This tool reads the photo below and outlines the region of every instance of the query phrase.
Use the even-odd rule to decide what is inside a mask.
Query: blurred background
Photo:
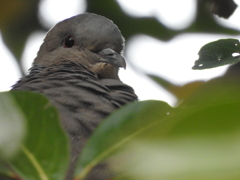
[[[102,1],[96,0],[12,0],[10,1],[0,1],[1,8],[0,15],[0,91],[7,91],[22,75],[26,74],[32,63],[47,31],[58,22],[62,20],[81,13],[88,12],[95,13],[106,17],[110,19],[118,26],[126,40],[126,45],[125,56],[127,60],[127,70],[120,70],[120,77],[123,82],[133,87],[140,100],[155,99],[165,101],[171,105],[176,105],[179,100],[193,91],[209,79],[224,75],[228,67],[227,66],[204,70],[193,70],[191,69],[198,57],[198,52],[202,46],[209,42],[225,38],[240,38],[240,28],[239,21],[240,13],[239,8],[236,8],[236,4],[240,4],[240,0],[186,0],[182,1],[176,0],[106,0]]]

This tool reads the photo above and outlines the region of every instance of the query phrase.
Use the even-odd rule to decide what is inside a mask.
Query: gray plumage
[[[43,94],[50,99],[51,103],[56,106],[60,113],[61,124],[69,136],[71,143],[71,160],[66,179],[71,180],[77,159],[84,145],[94,130],[103,119],[115,110],[124,105],[132,101],[136,101],[137,97],[131,87],[119,81],[118,72],[120,66],[125,68],[126,64],[122,54],[124,47],[124,40],[118,28],[109,19],[95,14],[85,13],[65,20],[59,23],[48,32],[28,74],[22,78],[13,86],[13,90],[25,90],[37,92]],[[98,165],[92,172],[88,179],[104,180],[111,176],[106,170],[105,165]]]

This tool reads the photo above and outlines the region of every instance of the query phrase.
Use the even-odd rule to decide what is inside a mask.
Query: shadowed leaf
[[[18,175],[24,179],[43,180],[56,180],[63,179],[65,175],[67,168],[69,162],[68,157],[69,150],[67,138],[60,124],[57,111],[49,102],[45,97],[36,93],[28,92],[21,92],[10,91],[12,92],[1,93],[0,97],[9,96],[15,101],[14,104],[7,104],[11,107],[16,108],[22,113],[24,118],[24,122],[20,121],[22,116],[20,116],[13,111],[10,114],[12,113],[12,116],[18,117],[17,121],[26,127],[26,131],[24,131],[25,136],[24,140],[19,141],[20,145],[19,152],[13,157],[9,159],[10,163],[14,170]],[[8,130],[10,134],[16,133],[14,128],[5,127],[7,132]],[[13,119],[8,119],[8,121],[13,121]],[[9,141],[9,144],[12,144],[12,141]]]
[[[194,69],[203,69],[212,68],[225,65],[232,64],[239,62],[240,62],[240,56],[233,56],[234,53],[240,53],[240,45],[239,40],[235,39],[220,39],[220,40],[209,43],[203,46],[200,50],[198,54],[199,54],[199,59],[195,61],[195,65],[191,68]]]
[[[1,5],[2,9],[0,12],[1,19],[0,20],[0,28],[3,40],[5,44],[12,53],[15,58],[16,59],[22,74],[24,74],[23,68],[22,67],[21,58],[25,45],[26,42],[31,33],[37,30],[44,30],[44,29],[40,24],[39,20],[38,19],[38,10],[39,0],[17,0],[15,1],[0,1],[0,7]]]
[[[212,2],[212,7],[211,9],[212,13],[213,13],[219,16],[219,17],[228,18],[233,14],[237,7],[237,4],[232,0],[210,0],[208,1]]]

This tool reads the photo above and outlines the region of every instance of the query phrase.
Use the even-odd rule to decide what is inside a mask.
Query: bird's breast
[[[99,80],[95,75],[83,68],[75,66],[71,66],[68,64],[63,64],[58,67],[42,67],[36,66],[31,68],[30,74],[22,78],[17,84],[13,86],[13,90],[26,90],[38,92],[45,95],[51,102],[59,110],[62,124],[68,133],[72,134],[79,134],[89,136],[92,132],[104,118],[121,106],[137,99],[132,88],[122,83],[121,81],[113,79],[105,79]]]

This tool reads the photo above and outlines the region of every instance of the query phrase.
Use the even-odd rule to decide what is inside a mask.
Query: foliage
[[[102,161],[106,161],[111,165],[112,169],[120,174],[116,179],[234,179],[240,179],[240,174],[238,173],[240,156],[239,157],[240,117],[239,111],[240,105],[240,99],[239,94],[240,88],[240,84],[233,81],[224,81],[217,79],[208,82],[193,93],[175,108],[171,107],[163,101],[145,101],[130,104],[114,113],[103,122],[95,132],[85,148],[76,172],[79,179],[83,178],[92,167]],[[10,104],[8,108],[21,108],[15,112],[22,111],[23,115],[16,114],[20,123],[24,116],[27,130],[22,133],[26,135],[19,148],[20,153],[10,158],[4,158],[3,160],[10,162],[18,176],[28,179],[62,179],[63,174],[66,170],[67,154],[67,145],[66,138],[58,123],[55,109],[50,105],[46,99],[34,93],[24,92],[14,92],[9,93],[2,93],[0,97],[9,96],[15,100],[17,105]],[[11,128],[6,126],[9,133],[11,131],[14,139],[14,132]],[[15,118],[9,118],[8,122],[15,121]],[[10,174],[8,169],[4,174]],[[37,106],[38,112],[34,111]],[[30,104],[28,101],[36,103]],[[5,146],[0,146],[1,150]],[[14,143],[15,141],[8,142]]]
[[[103,161],[108,163],[117,176],[113,179],[121,180],[150,179],[191,179],[195,180],[206,179],[212,180],[217,179],[240,179],[239,160],[240,115],[239,113],[240,99],[239,95],[240,85],[236,77],[223,76],[206,82],[194,82],[181,86],[177,86],[163,78],[150,74],[146,75],[178,98],[177,107],[172,107],[161,101],[147,101],[132,103],[118,110],[106,119],[97,129],[89,140],[78,163],[76,174],[76,179],[83,179],[93,166]],[[5,92],[0,94],[0,179],[19,179],[48,180],[63,179],[67,169],[69,148],[67,138],[59,123],[58,113],[45,97],[32,92]],[[118,25],[126,39],[136,34],[143,33],[159,39],[166,41],[182,33],[197,32],[224,34],[239,34],[238,30],[228,28],[221,25],[214,19],[210,11],[205,9],[213,2],[213,13],[227,17],[235,10],[232,0],[228,0],[231,7],[226,16],[223,4],[219,1],[211,0],[197,0],[197,6],[196,19],[190,26],[183,30],[178,31],[169,29],[162,23],[152,17],[131,17],[125,14],[116,1],[106,0],[104,4],[101,1],[87,0],[87,11],[103,15],[111,19]],[[34,30],[45,30],[37,18],[37,9],[39,0],[35,0],[26,6],[31,1],[25,0],[20,0],[14,6],[6,1],[0,2],[3,7],[9,11],[1,11],[0,26],[4,41],[16,58],[20,68],[22,51],[27,38]],[[194,69],[210,68],[239,61],[239,56],[232,57],[233,53],[239,52],[239,40],[227,39],[210,43],[200,49],[199,58],[195,63]],[[25,24],[31,24],[30,28]]]
[[[49,102],[46,98],[38,94],[30,92],[5,92],[0,94],[1,102],[1,107],[0,112],[1,116],[0,121],[2,132],[1,130],[2,135],[0,138],[1,165],[8,164],[11,166],[11,172],[7,169],[0,173],[14,177],[14,176],[18,176],[24,179],[37,179],[46,180],[50,179],[55,180],[63,179],[65,175],[69,160],[69,150],[67,138],[60,125],[57,110]],[[7,137],[3,137],[5,133],[7,133]]]
[[[128,39],[137,34],[145,34],[151,36],[160,40],[167,41],[183,33],[206,33],[227,34],[236,35],[240,33],[239,30],[223,26],[215,19],[210,11],[211,7],[215,7],[212,11],[220,16],[223,16],[217,12],[222,13],[222,9],[229,14],[233,13],[236,5],[232,0],[227,0],[228,7],[225,2],[218,2],[218,0],[197,0],[196,15],[195,19],[189,27],[181,30],[173,30],[164,25],[163,23],[154,17],[133,17],[124,13],[117,1],[113,0],[105,0],[103,4],[102,1],[90,0],[86,0],[87,6],[86,12],[90,12],[102,15],[107,17],[117,24],[123,35],[128,43]],[[23,74],[24,74],[21,57],[26,41],[30,34],[36,31],[48,31],[42,24],[38,17],[38,6],[41,0],[17,0],[14,4],[9,1],[0,1],[0,6],[5,8],[0,12],[0,28],[4,42],[16,59]]]
[[[194,64],[193,69],[204,69],[216,67],[225,65],[229,64],[233,64],[239,62],[240,62],[240,55],[239,57],[240,49],[240,45],[239,40],[235,39],[220,39],[220,40],[209,43],[205,45],[200,49],[199,54],[199,59],[195,61],[195,66]],[[235,52],[239,56],[233,56]]]
[[[79,161],[82,165],[86,164],[84,171],[95,163],[106,159],[113,169],[121,174],[116,179],[182,179],[239,179],[240,175],[238,171],[240,157],[238,152],[240,147],[238,141],[240,133],[240,113],[239,115],[240,102],[238,93],[240,86],[231,81],[227,86],[221,87],[226,82],[216,81],[208,84],[202,87],[178,106],[173,109],[163,102],[157,101],[147,101],[129,105],[109,117],[99,128],[92,137],[84,151],[84,157]],[[113,128],[116,123],[120,129]],[[95,149],[94,153],[87,149]],[[111,134],[111,138],[106,138]],[[133,124],[134,120],[138,123]]]

